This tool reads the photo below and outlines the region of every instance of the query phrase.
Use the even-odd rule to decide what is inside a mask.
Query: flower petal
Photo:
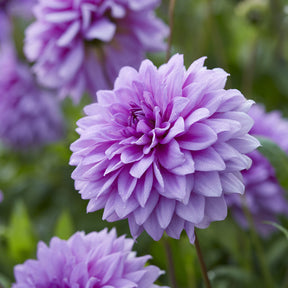
[[[225,163],[219,154],[211,147],[209,147],[204,150],[194,152],[193,154],[193,158],[195,165],[195,170],[198,171],[220,171],[225,170],[226,166]]]
[[[174,200],[168,199],[164,197],[160,197],[158,205],[157,204],[156,214],[158,221],[159,224],[161,228],[166,229],[167,227],[170,223],[173,216],[176,204],[176,201]]]
[[[186,205],[180,202],[177,202],[176,208],[176,212],[178,216],[187,221],[196,224],[201,222],[204,217],[205,200],[204,196],[195,194],[191,194],[188,204]]]
[[[201,150],[206,148],[210,146],[217,141],[217,136],[215,132],[208,126],[200,123],[196,123],[192,126],[191,126],[190,130],[183,135],[177,138],[177,140],[181,148],[189,150]]]
[[[211,172],[196,172],[194,176],[194,187],[193,191],[198,194],[201,195],[209,197],[218,197],[222,195],[222,188],[219,173],[214,171],[209,171]]]
[[[108,42],[111,41],[115,34],[116,29],[116,25],[113,23],[105,19],[101,19],[96,22],[89,27],[85,34],[85,37],[87,40],[98,39],[102,41]]]

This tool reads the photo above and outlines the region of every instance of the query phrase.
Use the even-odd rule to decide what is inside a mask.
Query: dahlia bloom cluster
[[[6,144],[20,149],[38,145],[57,140],[61,136],[63,131],[62,116],[59,104],[51,94],[42,90],[37,86],[29,68],[17,60],[14,51],[9,49],[3,49],[0,53],[0,139]]]
[[[12,288],[32,288],[73,287],[84,288],[93,287],[144,288],[155,288],[160,286],[152,284],[162,273],[158,267],[150,265],[144,266],[150,256],[136,257],[136,253],[131,250],[133,245],[133,240],[122,237],[117,238],[115,230],[108,232],[104,230],[100,232],[93,232],[86,235],[81,232],[77,232],[66,241],[55,237],[51,239],[50,246],[46,246],[43,242],[38,243],[37,260],[28,260],[23,264],[15,266],[14,272],[16,281]]]
[[[243,228],[247,229],[249,225],[243,210],[243,205],[246,205],[252,216],[256,228],[259,233],[264,236],[268,235],[274,230],[272,226],[262,222],[267,221],[271,221],[276,222],[278,214],[284,214],[288,215],[288,202],[285,198],[285,192],[279,184],[276,178],[274,169],[266,158],[259,151],[254,151],[248,155],[253,161],[251,168],[247,171],[243,171],[243,175],[245,186],[245,202],[237,195],[227,195],[226,199],[232,213],[236,220]],[[275,111],[266,113],[264,107],[260,105],[254,105],[248,114],[253,118],[255,123],[250,132],[251,135],[265,137],[275,142],[281,148],[288,153],[288,121],[283,119],[279,111]]]
[[[34,70],[40,83],[49,87],[59,89],[59,93],[62,98],[69,94],[77,103],[86,90],[95,98],[97,89],[110,89],[122,66],[127,65],[138,67],[146,52],[159,51],[165,49],[164,39],[167,35],[168,30],[162,21],[155,16],[154,11],[160,1],[156,0],[143,1],[135,0],[81,0],[77,1],[71,0],[64,1],[58,0],[40,0],[34,9],[36,20],[26,31],[24,50],[28,60],[35,61]]]
[[[80,190],[82,198],[90,200],[87,209],[89,213],[104,208],[103,219],[110,221],[128,218],[132,237],[138,237],[143,230],[147,231],[155,241],[162,237],[164,231],[173,238],[179,238],[182,230],[186,230],[192,244],[194,240],[194,227],[205,228],[213,221],[222,220],[226,217],[227,211],[224,193],[244,193],[244,187],[240,170],[250,168],[251,159],[245,154],[254,150],[260,143],[248,133],[254,122],[247,113],[253,101],[246,100],[238,90],[224,90],[227,74],[220,68],[210,70],[203,66],[205,58],[198,59],[186,70],[183,63],[183,56],[177,54],[158,69],[148,60],[143,61],[138,72],[130,67],[122,68],[112,91],[98,91],[98,102],[85,107],[86,116],[78,121],[80,138],[71,145],[72,155],[69,164],[77,166],[72,175],[76,189]]]

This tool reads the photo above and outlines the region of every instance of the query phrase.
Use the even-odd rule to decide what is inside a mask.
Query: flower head
[[[245,201],[238,195],[227,195],[226,199],[233,216],[242,227],[247,229],[249,225],[243,210],[243,205],[246,205],[253,218],[253,221],[258,232],[264,236],[268,235],[274,230],[272,226],[264,223],[264,221],[276,221],[276,216],[281,213],[288,215],[288,203],[285,197],[285,192],[276,179],[275,171],[268,160],[258,151],[254,151],[248,155],[252,160],[252,165],[249,170],[243,171],[243,175],[245,186]],[[283,119],[279,111],[275,111],[266,113],[264,107],[260,105],[254,105],[248,113],[254,120],[254,125],[249,133],[252,135],[265,137],[273,141],[288,153],[288,121]]]
[[[155,17],[154,10],[160,0],[141,1],[137,0],[126,0],[122,1],[112,0],[82,0],[78,1],[70,0],[65,1],[57,0],[40,0],[35,8],[36,21],[27,30],[24,49],[29,60],[36,61],[34,68],[40,82],[46,86],[59,89],[61,98],[69,94],[76,102],[80,99],[84,91],[89,91],[94,98],[98,89],[110,89],[121,67],[125,65],[137,67],[144,57],[144,53],[162,50],[165,48],[164,39],[167,34],[167,28],[161,20]]]
[[[50,93],[42,90],[37,86],[29,68],[17,60],[15,55],[13,49],[3,49],[0,53],[0,124],[0,138],[6,145],[18,148],[25,148],[38,145],[57,140],[59,139],[63,132],[62,117],[59,104]]]
[[[198,59],[186,70],[183,64],[183,55],[176,55],[158,69],[148,60],[142,61],[139,72],[127,66],[121,70],[113,91],[98,91],[99,103],[91,104],[84,109],[87,116],[78,121],[80,138],[71,145],[72,154],[70,164],[77,166],[72,175],[76,189],[80,190],[83,199],[89,199],[88,212],[104,208],[104,219],[111,221],[128,218],[132,235],[136,237],[145,229],[155,240],[159,240],[165,230],[172,238],[179,238],[182,230],[186,230],[191,242],[194,242],[194,227],[205,228],[212,221],[223,220],[226,216],[227,210],[224,193],[243,193],[244,189],[240,171],[249,167],[252,161],[245,154],[255,149],[259,142],[253,137],[247,134],[253,124],[252,119],[246,114],[253,102],[246,100],[238,90],[224,90],[227,74],[221,69],[210,70],[203,66],[205,58]]]
[[[144,266],[150,256],[136,257],[136,253],[131,250],[133,245],[133,240],[122,237],[117,238],[115,230],[109,232],[103,230],[100,232],[93,232],[86,235],[81,232],[77,232],[66,241],[55,237],[51,239],[50,246],[46,246],[43,242],[38,243],[37,260],[27,260],[24,264],[15,266],[14,272],[16,283],[11,286],[14,288],[30,288],[71,287],[85,288],[86,287],[108,287],[131,288],[135,287],[142,288],[155,288],[159,286],[152,284],[162,273],[155,265]]]

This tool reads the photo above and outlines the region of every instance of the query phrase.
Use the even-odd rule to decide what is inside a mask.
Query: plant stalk
[[[263,278],[265,279],[265,286],[268,288],[274,288],[273,281],[271,274],[267,265],[265,254],[257,233],[256,230],[252,215],[247,206],[245,197],[246,196],[242,197],[242,204],[245,215],[250,227],[250,233],[252,242],[255,248],[255,250],[259,263]]]
[[[208,277],[207,269],[205,263],[200,247],[196,232],[197,231],[194,231],[195,235],[195,243],[194,243],[196,250],[199,261],[202,274],[206,288],[212,288],[210,281]]]
[[[165,251],[167,262],[167,267],[169,280],[171,284],[171,288],[177,288],[177,285],[175,273],[174,264],[172,252],[171,246],[168,240],[164,234],[163,240],[163,244]]]
[[[172,39],[173,35],[174,19],[174,13],[176,0],[170,0],[169,5],[169,23],[170,33],[169,33],[167,49],[166,54],[166,61],[168,61],[171,55]]]

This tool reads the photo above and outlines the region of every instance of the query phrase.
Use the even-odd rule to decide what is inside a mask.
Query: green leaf
[[[282,232],[283,232],[287,239],[288,241],[288,230],[282,226],[275,222],[269,221],[265,221],[264,223],[268,224],[273,226]]]
[[[18,201],[14,206],[9,225],[7,228],[7,232],[6,235],[10,254],[13,259],[20,262],[31,256],[36,248],[36,240],[32,224],[27,211],[26,207],[22,201]]]
[[[284,189],[288,190],[288,155],[274,142],[266,138],[262,137],[257,137],[260,142],[262,146],[258,148],[261,154],[265,156],[269,161],[274,168],[275,170],[276,176],[280,184]]]
[[[0,288],[7,288],[11,287],[11,284],[7,277],[2,274],[0,274]]]
[[[59,217],[56,224],[54,235],[62,239],[66,240],[72,235],[74,231],[72,219],[70,213],[66,210],[64,210]]]
[[[249,287],[245,285],[247,285],[257,281],[252,273],[241,268],[234,266],[230,265],[232,266],[219,266],[213,270],[209,271],[209,278],[214,282],[215,282],[220,279],[224,279],[227,281],[232,281],[233,284],[238,285],[235,287],[244,287],[242,286]]]

